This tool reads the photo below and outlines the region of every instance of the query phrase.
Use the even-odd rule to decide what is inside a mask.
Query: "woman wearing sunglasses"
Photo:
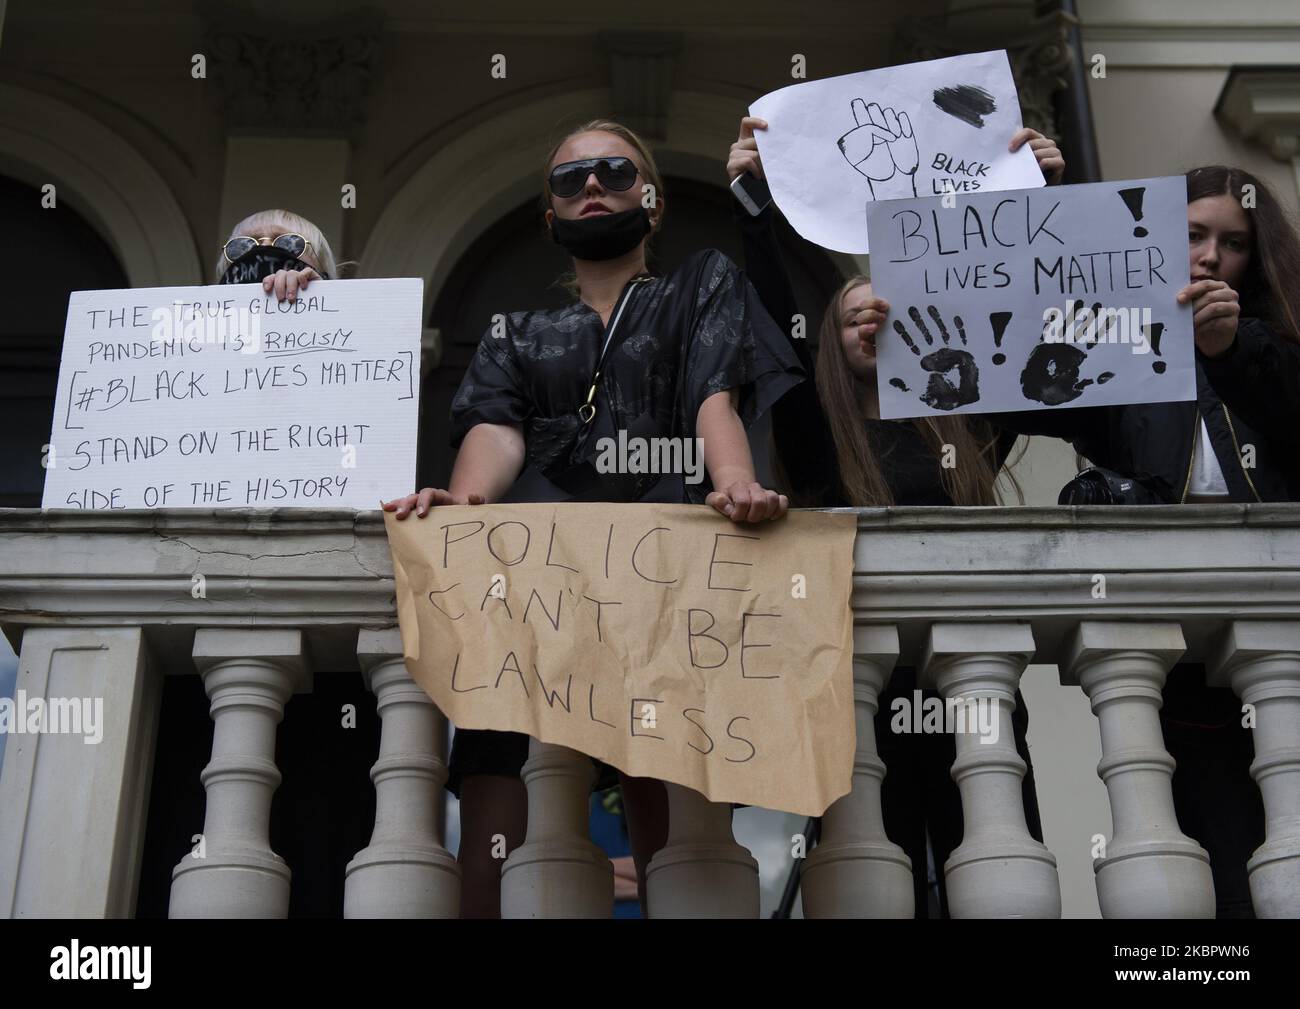
[[[273,293],[278,300],[296,300],[298,290],[305,290],[312,279],[332,279],[337,269],[334,256],[326,239],[316,226],[301,216],[285,210],[273,209],[255,213],[237,224],[224,244],[216,268],[217,283],[261,283],[267,295]]]
[[[431,506],[506,501],[647,501],[708,504],[735,522],[758,522],[783,517],[789,501],[757,483],[744,428],[802,377],[795,355],[736,266],[715,249],[696,252],[665,277],[647,271],[646,244],[661,225],[665,206],[662,182],[648,148],[636,134],[616,122],[596,120],[571,133],[547,156],[543,179],[544,216],[552,238],[573,257],[575,302],[562,310],[511,313],[504,334],[485,333],[452,405],[451,441],[459,450],[448,489],[429,488],[383,505],[401,520],[413,511],[422,518]],[[525,838],[526,794],[518,777],[529,747],[526,735],[459,729],[453,745],[448,786],[461,800],[462,917],[498,916],[501,860],[492,857],[493,835],[504,835],[512,850]],[[692,484],[685,474],[602,473],[594,465],[603,438],[617,439],[620,429],[631,439],[672,437],[701,447],[707,476]],[[660,781],[621,777],[638,880],[644,901],[644,868],[666,837],[666,796]]]

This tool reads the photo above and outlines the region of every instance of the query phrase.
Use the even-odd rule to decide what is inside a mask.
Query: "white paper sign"
[[[1044,178],[1028,145],[1009,153],[1010,138],[1022,127],[1018,96],[1004,49],[874,70],[793,85],[765,95],[750,107],[750,114],[766,120],[768,129],[755,131],[765,173],[775,203],[802,237],[826,248],[857,254],[869,252],[864,208],[879,200],[908,199],[953,192],[962,193],[1044,186]]]
[[[324,507],[367,509],[414,489],[418,413],[422,283],[417,279],[316,281],[294,302],[278,302],[257,284],[73,292],[70,298],[42,506],[47,508]]]
[[[897,418],[946,413],[972,413],[1188,400],[1196,398],[1192,310],[1174,299],[1189,280],[1185,179],[1180,176],[956,197],[956,206],[944,207],[942,198],[886,203],[871,208],[873,293],[891,305],[886,327],[876,336],[881,417]]]

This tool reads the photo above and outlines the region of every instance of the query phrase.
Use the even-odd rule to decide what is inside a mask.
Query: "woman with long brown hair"
[[[1190,282],[1176,297],[1193,308],[1197,400],[998,415],[995,421],[1023,432],[1065,438],[1095,466],[1136,481],[1145,493],[1136,503],[1197,504],[1300,501],[1300,241],[1295,224],[1263,180],[1240,168],[1212,164],[1186,172]],[[1173,797],[1180,828],[1210,854],[1218,917],[1249,917],[1255,914],[1246,865],[1264,839],[1264,812],[1260,792],[1250,773],[1255,748],[1240,701],[1230,689],[1207,687],[1203,665],[1180,662],[1167,675],[1160,716],[1166,747],[1174,758]],[[1088,497],[1089,503],[1110,503],[1099,481],[1100,498]],[[883,328],[884,314],[871,320]]]
[[[642,138],[616,122],[601,120],[582,125],[558,142],[544,162],[543,215],[554,240],[573,256],[575,303],[556,311],[512,312],[500,337],[489,326],[452,404],[451,441],[459,449],[448,490],[430,488],[384,505],[400,519],[427,514],[431,506],[506,501],[653,501],[708,504],[735,523],[779,519],[789,507],[787,498],[757,484],[744,428],[802,377],[795,357],[734,264],[716,250],[695,251],[665,277],[647,271],[646,245],[663,220],[665,187]],[[448,787],[459,791],[461,818],[462,917],[498,915],[501,860],[493,838],[503,835],[508,851],[524,841],[526,794],[518,776],[528,752],[528,738],[518,733],[460,730],[455,734]],[[604,472],[595,465],[600,443],[624,431],[632,437],[698,439],[708,479],[697,483],[680,473]],[[666,835],[666,795],[660,782],[620,775],[641,892],[646,864]]]
[[[888,308],[864,275],[847,279],[830,299],[820,327],[815,389],[796,387],[773,408],[774,461],[779,483],[798,506],[976,506],[997,504],[996,482],[1018,436],[982,418],[963,415],[893,421],[880,419],[875,350],[876,316]],[[950,734],[897,732],[893,726],[899,711],[940,695],[932,691],[916,692],[916,670],[899,666],[882,696],[875,726],[878,751],[887,768],[881,795],[886,832],[912,859],[916,916],[928,918],[928,849],[934,851],[939,915],[948,916],[942,864],[962,840],[961,796],[950,775],[956,749]],[[754,217],[736,211],[744,235],[746,271],[771,315],[786,324],[799,312],[772,230],[772,211]],[[1042,835],[1025,732],[1028,720],[1023,699],[1018,692],[1012,722],[1018,752],[1027,766],[1022,788],[1028,827],[1038,841]],[[761,119],[746,117],[727,161],[731,180],[746,171],[761,178],[763,172],[752,130],[767,128]],[[1012,150],[1028,143],[1046,177],[1059,182],[1065,164],[1053,141],[1025,128],[1011,139]],[[792,337],[790,343],[806,370],[815,370],[807,340]],[[1019,496],[1019,487],[1008,472],[1008,486]]]

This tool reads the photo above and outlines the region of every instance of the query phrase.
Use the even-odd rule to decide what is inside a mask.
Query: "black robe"
[[[602,438],[617,438],[620,428],[631,437],[694,439],[697,410],[708,396],[734,388],[740,392],[739,414],[746,428],[804,375],[784,335],[767,314],[742,272],[722,252],[706,250],[691,254],[669,275],[635,279],[624,289],[626,299],[598,381],[593,421],[583,425],[577,412],[587,397],[607,331],[598,314],[582,301],[560,310],[511,313],[485,333],[454,399],[451,414],[451,444],[457,448],[472,426],[481,423],[522,425],[528,466],[508,500],[671,501],[701,503],[711,488],[706,472],[702,483],[688,484],[681,474],[597,474],[594,464]]]

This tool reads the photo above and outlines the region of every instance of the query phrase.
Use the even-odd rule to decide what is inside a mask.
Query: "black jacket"
[[[1258,319],[1242,319],[1233,345],[1223,357],[1211,360],[1196,352],[1198,400],[1193,401],[1040,411],[993,415],[995,423],[1021,433],[1049,435],[1069,440],[1081,454],[1095,464],[1140,480],[1165,503],[1181,503],[1188,496],[1195,441],[1203,418],[1233,502],[1282,502],[1300,500],[1300,346],[1281,337]]]

